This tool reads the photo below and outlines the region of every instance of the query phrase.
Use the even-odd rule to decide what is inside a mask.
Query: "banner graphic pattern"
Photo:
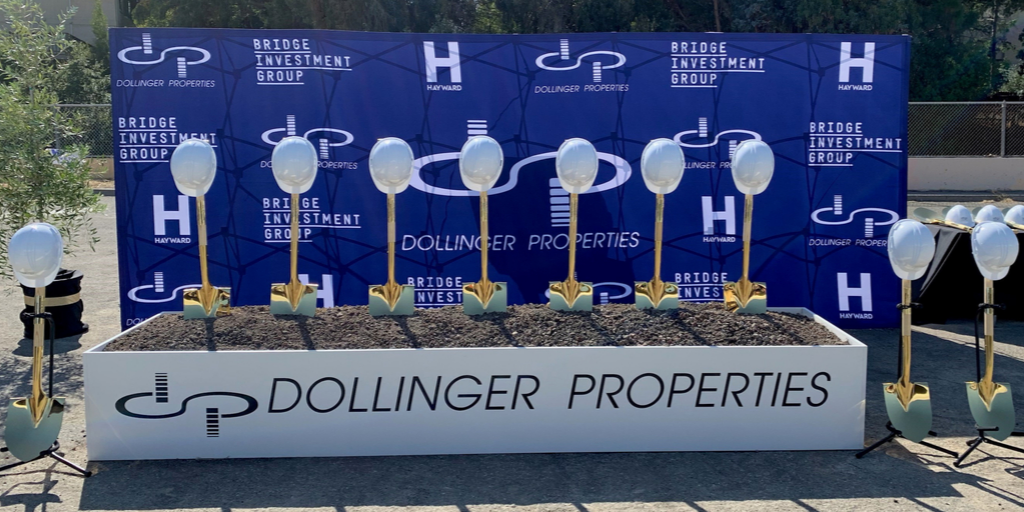
[[[641,151],[652,138],[671,138],[681,145],[688,165],[679,189],[666,198],[663,279],[679,283],[683,301],[722,301],[722,282],[740,278],[744,197],[734,187],[728,163],[739,142],[751,139],[765,140],[777,155],[774,179],[755,201],[750,279],[767,282],[769,306],[805,306],[843,328],[896,326],[899,285],[886,260],[887,228],[906,214],[906,133],[910,38],[899,36],[662,33],[509,35],[404,34],[293,30],[111,29],[112,81],[122,323],[125,328],[159,312],[180,310],[182,290],[199,284],[194,200],[177,192],[167,163],[178,142],[194,137],[209,140],[218,153],[218,175],[207,197],[211,282],[231,288],[233,305],[268,305],[270,283],[287,281],[290,198],[275,185],[270,166],[271,151],[284,136],[304,136],[318,149],[319,175],[300,205],[300,275],[320,287],[318,306],[367,304],[367,286],[386,280],[386,200],[373,186],[367,167],[368,152],[378,138],[393,136],[409,141],[417,158],[411,187],[397,197],[398,229],[397,278],[415,286],[418,308],[461,304],[461,284],[479,280],[479,204],[458,177],[458,152],[468,136],[488,134],[503,145],[506,169],[490,194],[491,280],[509,282],[509,303],[545,302],[548,282],[564,280],[567,270],[568,198],[555,177],[554,153],[565,138],[588,138],[600,152],[600,172],[593,188],[579,199],[577,278],[595,283],[595,303],[633,302],[633,282],[650,280],[653,269],[654,196],[644,186],[639,167]]]

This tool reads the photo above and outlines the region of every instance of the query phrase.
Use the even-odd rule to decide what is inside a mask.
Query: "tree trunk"
[[[326,29],[326,18],[324,4],[323,0],[310,0],[309,5],[312,16],[313,28],[318,29]]]
[[[720,20],[719,7],[719,0],[713,0],[713,5],[715,21],[716,29],[717,33],[722,31]]]

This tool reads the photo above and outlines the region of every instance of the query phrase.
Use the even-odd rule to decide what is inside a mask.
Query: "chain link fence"
[[[911,102],[909,106],[908,131],[909,157],[1007,157],[1024,156],[1024,102]],[[90,157],[109,157],[113,155],[113,137],[110,104],[82,104],[78,105],[56,105],[58,117],[67,126],[74,127],[74,134],[61,136],[55,131],[57,149],[77,144],[86,146]]]
[[[910,102],[908,119],[909,157],[1001,157],[1024,156],[1024,102]]]
[[[71,126],[72,132],[64,135],[55,129],[55,149],[60,149],[76,145],[86,146],[87,150],[87,157],[111,157],[114,151],[113,144],[111,104],[63,104],[54,106],[57,116],[57,120],[66,128]]]

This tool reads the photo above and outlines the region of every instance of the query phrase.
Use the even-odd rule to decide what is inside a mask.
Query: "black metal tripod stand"
[[[858,452],[855,457],[859,459],[875,449],[898,438],[904,438],[902,432],[895,428],[890,420],[884,427],[891,433],[870,446]],[[959,455],[957,452],[943,448],[934,444],[922,440],[916,444],[919,444],[954,457]],[[897,377],[902,370],[903,360],[903,337],[901,333],[897,347],[898,354],[897,361]],[[896,306],[899,310],[920,308],[920,304],[914,303],[906,305],[901,303]],[[938,435],[933,431],[929,431],[928,434],[934,437]]]
[[[36,457],[29,460],[16,462],[8,465],[0,466],[0,472],[48,457],[53,459],[71,468],[85,477],[90,477],[93,473],[67,460],[57,453],[60,447],[59,442],[55,440],[51,447],[43,451]],[[55,345],[55,326],[51,314],[46,312],[37,314],[26,314],[26,316],[33,318],[42,318],[50,324],[49,349],[50,349],[49,360],[48,392],[51,397],[53,396],[54,351]],[[0,453],[9,451],[8,447],[0,447]]]
[[[53,459],[71,468],[85,477],[90,477],[93,473],[69,461],[57,453],[60,447],[59,442],[55,441],[53,445],[48,449],[40,453],[38,457],[25,461],[21,461],[6,465],[0,467],[0,472],[48,457]],[[7,452],[9,448],[1,447],[0,452]]]
[[[954,467],[959,467],[970,454],[983,443],[988,443],[1009,450],[1021,453],[1024,453],[1024,448],[1016,447],[987,437],[985,433],[998,431],[998,427],[983,427],[976,424],[975,427],[978,433],[977,437],[967,442],[968,448],[964,453],[960,455],[954,463]],[[978,305],[978,310],[975,317],[975,325],[976,373],[977,377],[977,381],[981,381],[982,376],[981,363],[981,350],[978,325],[980,316],[988,309],[992,309],[998,312],[1006,308],[1001,304],[993,304],[983,303]],[[1018,431],[1014,431],[1009,435],[1015,437],[1024,437],[1024,432]]]

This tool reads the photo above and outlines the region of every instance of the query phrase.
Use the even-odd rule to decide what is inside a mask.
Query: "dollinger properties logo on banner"
[[[110,30],[122,323],[127,328],[159,312],[181,310],[181,291],[199,282],[194,200],[178,193],[170,175],[169,156],[180,141],[205,138],[217,152],[219,170],[206,199],[211,279],[232,288],[232,305],[266,305],[269,284],[287,279],[290,200],[273,181],[269,155],[284,136],[306,137],[317,151],[319,175],[299,206],[301,279],[319,284],[318,307],[367,304],[367,286],[386,278],[386,198],[373,187],[366,162],[370,146],[381,137],[398,137],[410,143],[416,160],[411,187],[397,197],[396,280],[415,286],[417,307],[461,305],[461,285],[479,279],[479,204],[458,178],[459,149],[469,136],[487,134],[502,144],[506,166],[490,194],[491,279],[508,282],[508,303],[545,302],[548,282],[565,279],[569,202],[555,175],[554,152],[569,137],[587,138],[598,151],[601,166],[594,187],[579,197],[577,278],[595,283],[595,303],[634,302],[632,283],[649,279],[653,268],[653,199],[640,178],[640,153],[650,140],[663,137],[679,143],[687,162],[680,189],[666,197],[662,278],[677,283],[683,301],[721,302],[723,282],[738,279],[741,268],[743,196],[733,185],[729,159],[744,140],[762,140],[776,155],[776,176],[756,203],[750,278],[768,283],[768,306],[806,307],[841,327],[896,326],[899,287],[886,258],[887,230],[906,213],[906,111],[910,38],[899,36],[639,33],[617,34],[487,35],[130,28]]]

